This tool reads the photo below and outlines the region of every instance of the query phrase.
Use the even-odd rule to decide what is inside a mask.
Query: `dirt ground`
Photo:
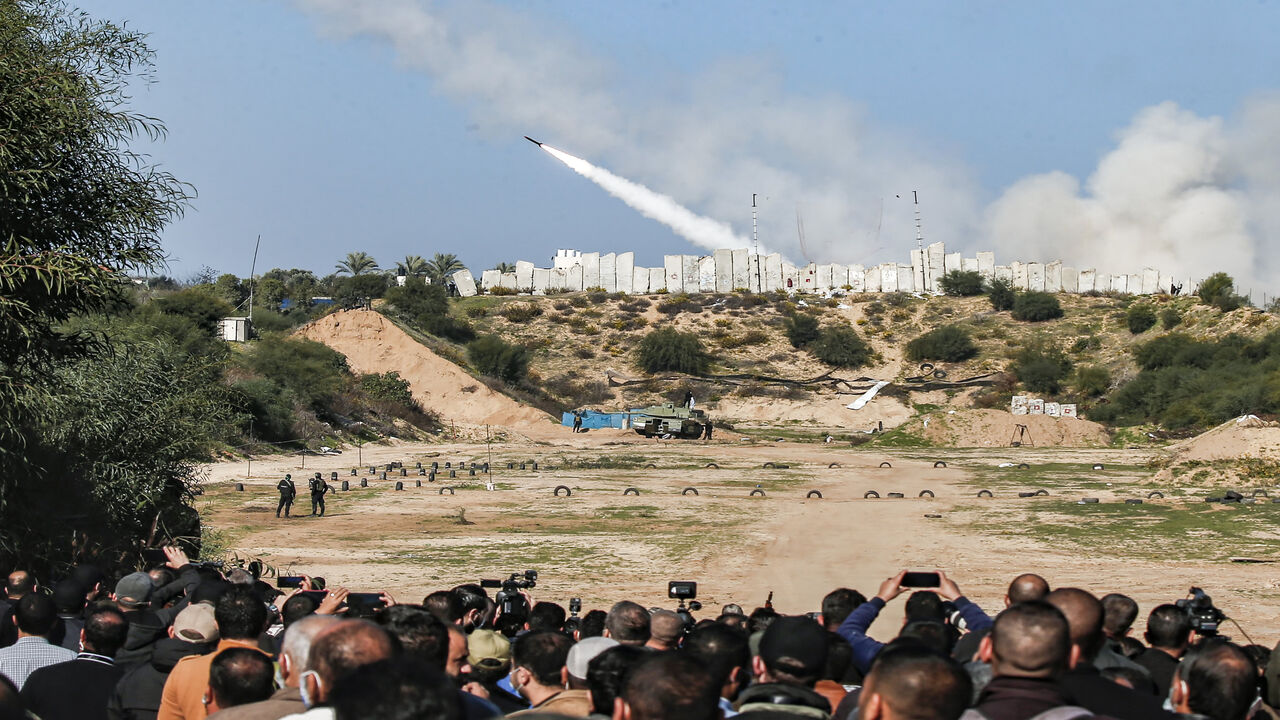
[[[1018,498],[1013,485],[995,486],[993,499],[974,497],[985,472],[1007,462],[1080,468],[1079,478],[1052,488],[1050,501],[1095,494],[1111,509],[1147,480],[1148,451],[1064,448],[1010,448],[885,452],[795,442],[746,443],[732,436],[709,443],[646,440],[614,430],[577,435],[549,423],[535,432],[542,440],[500,444],[394,444],[351,449],[341,456],[254,458],[250,476],[246,461],[211,465],[201,506],[206,519],[243,555],[260,556],[282,571],[306,572],[358,590],[385,590],[414,602],[432,590],[533,568],[542,573],[534,597],[564,603],[581,596],[587,609],[629,597],[649,606],[670,606],[664,592],[667,580],[697,580],[705,616],[729,601],[756,608],[771,590],[780,612],[816,611],[825,592],[844,585],[872,595],[881,581],[901,568],[945,570],[983,609],[1000,610],[1004,587],[1020,571],[1040,572],[1055,586],[1081,586],[1098,593],[1124,591],[1140,602],[1140,621],[1153,606],[1184,596],[1189,585],[1201,586],[1258,641],[1271,646],[1280,637],[1280,567],[1172,554],[1165,560],[1136,562],[1124,546],[1082,551],[1045,542],[1017,528],[1021,508],[1041,500]],[[302,492],[294,509],[299,516],[308,512],[304,479],[314,471],[337,472],[352,488],[329,496],[326,518],[274,519],[276,481],[290,471]],[[871,634],[892,637],[902,617],[897,605],[882,614]],[[367,466],[401,460],[409,470],[406,477],[369,475]],[[1091,463],[1131,468],[1099,484],[1088,479]],[[495,490],[484,490],[484,475],[470,476],[470,466],[491,457]],[[434,484],[416,474],[416,462],[442,465]],[[572,488],[572,497],[552,497],[558,484]],[[1144,526],[1135,525],[1131,542],[1142,546]],[[453,483],[457,494],[441,494],[439,487]],[[685,487],[697,487],[698,496],[680,494]],[[396,479],[406,483],[403,493],[392,489]],[[765,497],[748,495],[758,484]],[[450,480],[445,461],[459,476]],[[863,499],[869,489],[881,498]],[[805,498],[814,489],[824,497]]]

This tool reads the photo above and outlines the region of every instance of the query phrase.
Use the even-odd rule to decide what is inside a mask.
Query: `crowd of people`
[[[592,717],[619,720],[801,720],[1080,720],[1094,716],[1127,720],[1280,720],[1280,656],[1259,645],[1238,645],[1216,635],[1183,606],[1165,603],[1148,611],[1144,643],[1130,633],[1141,608],[1119,593],[1102,596],[1074,587],[1055,588],[1034,573],[1013,578],[999,613],[971,602],[945,573],[888,577],[870,599],[854,589],[836,588],[823,599],[820,612],[783,616],[767,604],[748,612],[733,604],[698,619],[685,609],[648,608],[627,600],[582,614],[507,588],[493,597],[477,583],[432,592],[415,605],[384,595],[353,594],[340,587],[318,590],[319,579],[304,578],[297,590],[280,590],[246,570],[190,561],[180,549],[169,547],[162,564],[112,580],[92,566],[80,566],[46,588],[21,569],[9,574],[0,606],[0,720],[264,720],[449,719]],[[904,594],[901,629],[884,643],[866,635],[873,620]]]

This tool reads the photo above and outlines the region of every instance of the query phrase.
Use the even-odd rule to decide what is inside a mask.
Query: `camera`
[[[1202,589],[1194,586],[1189,589],[1190,597],[1177,600],[1175,604],[1186,613],[1190,619],[1193,630],[1201,636],[1217,636],[1220,623],[1227,618],[1224,613],[1213,605],[1212,600]]]
[[[668,586],[668,597],[679,600],[675,613],[683,620],[686,635],[692,629],[696,622],[691,613],[702,609],[702,604],[695,599],[697,595],[697,583],[693,581],[669,581]]]
[[[512,573],[507,580],[481,580],[480,585],[484,588],[501,588],[495,597],[495,602],[499,607],[501,616],[515,618],[521,620],[527,619],[530,608],[524,596],[518,591],[535,587],[538,574],[537,570],[527,570],[522,573]]]

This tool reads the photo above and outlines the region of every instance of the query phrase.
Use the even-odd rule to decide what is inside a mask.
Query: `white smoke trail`
[[[666,225],[679,235],[693,243],[707,249],[729,249],[747,247],[747,240],[735,234],[730,226],[725,223],[693,213],[670,197],[656,192],[644,186],[615,175],[584,160],[542,143],[542,148],[581,175],[594,182],[606,191],[643,215]]]

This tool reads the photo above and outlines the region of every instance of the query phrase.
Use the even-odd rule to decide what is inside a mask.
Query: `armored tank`
[[[703,427],[708,420],[704,411],[668,403],[661,405],[650,406],[632,412],[632,426],[638,434],[648,437],[669,437],[691,439],[699,438],[703,433]]]

